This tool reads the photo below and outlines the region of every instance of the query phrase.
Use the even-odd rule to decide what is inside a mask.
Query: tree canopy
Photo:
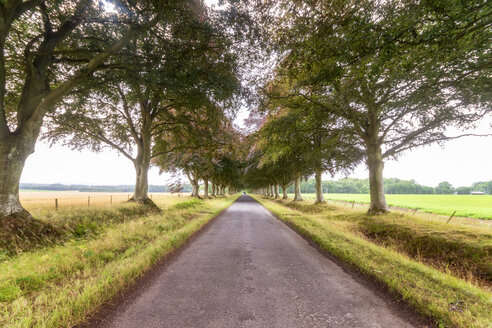
[[[384,163],[414,148],[469,135],[468,130],[490,115],[492,94],[491,72],[492,4],[485,0],[425,0],[243,1],[239,0],[221,1],[213,8],[200,0],[181,0],[175,1],[7,0],[0,3],[0,219],[7,217],[32,220],[19,201],[19,182],[26,159],[32,154],[40,133],[53,143],[64,142],[77,149],[88,148],[96,152],[107,147],[118,151],[135,165],[136,179],[133,200],[149,204],[147,171],[151,165],[188,178],[195,197],[199,197],[199,182],[204,181],[204,197],[214,196],[246,188],[276,198],[293,188],[295,201],[302,201],[301,186],[313,175],[317,203],[324,203],[322,174],[348,173],[364,161],[369,171],[368,183],[340,183],[337,190],[365,190],[371,194],[370,214],[387,212],[385,192],[430,191],[412,182],[383,179]],[[251,111],[246,128],[237,127],[233,121],[241,106]],[[466,193],[469,189],[455,188],[443,182],[434,191]],[[478,190],[491,190],[484,181],[473,186]],[[449,134],[450,128],[458,130],[461,134]]]

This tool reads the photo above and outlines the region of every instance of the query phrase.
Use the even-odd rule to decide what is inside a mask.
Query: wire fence
[[[55,210],[73,207],[100,207],[116,205],[126,202],[132,197],[132,193],[95,193],[73,192],[24,192],[20,191],[20,199],[23,206],[28,210]],[[149,197],[155,202],[158,203],[169,197],[183,197],[189,193],[180,193],[173,194],[167,193],[149,193]]]
[[[449,223],[451,222],[470,225],[477,226],[487,227],[492,228],[492,220],[480,219],[475,218],[463,217],[457,215],[457,210],[450,211],[449,215],[445,215],[423,211],[417,208],[410,208],[395,206],[389,206],[390,210],[401,212],[408,214],[412,216],[417,216],[420,218]],[[354,209],[369,209],[369,203],[362,203],[354,201],[350,201],[327,199],[326,201],[333,204],[340,205]]]

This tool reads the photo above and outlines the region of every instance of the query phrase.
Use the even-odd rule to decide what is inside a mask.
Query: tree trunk
[[[204,199],[208,199],[209,198],[208,193],[208,179],[205,178],[204,181]]]
[[[279,198],[279,188],[277,184],[276,183],[274,187],[275,193],[275,198]]]
[[[287,190],[288,186],[287,185],[283,185],[285,186],[282,186],[283,194],[283,199],[287,199],[288,197]]]
[[[28,212],[22,206],[19,199],[19,183],[25,161],[31,152],[30,150],[22,147],[18,147],[13,137],[11,138],[7,137],[6,139],[1,141],[0,146],[0,217],[17,216],[15,217],[30,216]]]
[[[300,189],[301,181],[301,179],[299,175],[298,175],[295,180],[295,193],[293,201],[303,201]]]
[[[211,195],[212,197],[216,197],[216,184],[212,181],[211,191]]]
[[[322,172],[320,169],[316,169],[315,175],[316,191],[316,197],[315,204],[325,203],[322,187]]]
[[[148,198],[148,175],[149,163],[139,163],[135,162],[134,166],[136,171],[136,182],[133,195],[131,201],[141,202],[145,202]]]
[[[184,170],[192,187],[192,192],[191,196],[196,198],[201,199],[201,198],[199,195],[199,186],[197,178],[191,174],[188,170]]]
[[[370,192],[371,200],[370,207],[368,211],[369,214],[379,214],[387,212],[388,208],[385,197],[383,181],[383,168],[384,166],[382,156],[382,151],[380,145],[376,143],[370,143],[367,148],[367,165],[369,170],[369,174]]]
[[[129,201],[152,206],[158,209],[157,205],[148,197],[148,173],[150,165],[152,142],[152,136],[151,132],[152,120],[149,111],[141,107],[142,115],[142,127],[140,132],[140,136],[136,135],[134,136],[134,140],[137,146],[137,154],[133,162],[136,172],[136,181],[133,196]]]

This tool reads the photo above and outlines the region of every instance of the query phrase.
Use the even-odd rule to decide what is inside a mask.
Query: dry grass
[[[35,215],[39,212],[55,210],[55,199],[58,199],[58,203],[59,209],[73,208],[100,207],[107,207],[125,202],[132,197],[132,193],[119,193],[115,192],[111,193],[103,192],[89,192],[67,191],[20,191],[20,198],[22,205],[29,211]],[[163,207],[171,203],[182,199],[188,197],[188,194],[153,193],[148,193],[154,202]]]

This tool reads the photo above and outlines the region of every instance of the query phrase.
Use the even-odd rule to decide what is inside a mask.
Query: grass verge
[[[81,322],[108,300],[133,282],[160,259],[180,246],[193,234],[202,228],[206,223],[231,204],[238,196],[224,198],[202,201],[189,206],[189,201],[187,206],[172,206],[161,213],[149,215],[109,225],[96,238],[80,239],[72,239],[64,244],[32,250],[7,259],[0,263],[0,327],[68,327]]]
[[[490,327],[492,323],[492,316],[490,310],[492,306],[492,294],[486,289],[447,273],[438,270],[417,260],[413,259],[394,248],[376,244],[362,233],[359,226],[359,221],[376,219],[379,217],[369,217],[361,212],[344,211],[334,206],[324,206],[308,205],[269,200],[255,196],[258,201],[283,221],[287,223],[300,233],[313,241],[320,247],[371,277],[387,286],[389,290],[401,297],[422,314],[434,320],[439,327]]]

